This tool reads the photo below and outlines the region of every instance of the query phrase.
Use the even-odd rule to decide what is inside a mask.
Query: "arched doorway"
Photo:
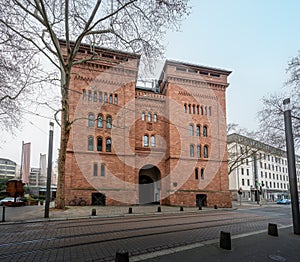
[[[100,193],[92,193],[92,205],[96,205],[105,206],[106,204],[106,196],[104,194]]]
[[[207,205],[207,195],[205,194],[196,194],[196,206],[201,206],[206,207]]]
[[[160,177],[161,177],[159,169],[155,166],[151,165],[145,165],[139,172],[139,204],[145,204],[160,203]]]

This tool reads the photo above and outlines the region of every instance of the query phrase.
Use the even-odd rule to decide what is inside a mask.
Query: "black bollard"
[[[120,250],[116,252],[115,262],[129,262],[129,255],[128,251],[122,250]]]
[[[157,212],[161,212],[161,208],[160,205],[157,209]]]
[[[132,214],[132,208],[130,206],[128,212],[130,214]]]
[[[181,205],[180,210],[180,211],[184,211],[183,207]]]
[[[218,206],[216,205],[214,205],[214,209],[218,209]]]
[[[96,209],[92,209],[92,216],[96,216]]]
[[[3,205],[2,219],[2,222],[5,222],[5,206]]]
[[[202,206],[200,205],[198,209],[201,210],[202,210]]]
[[[275,224],[269,223],[268,226],[268,235],[274,236],[278,236],[278,233],[277,224]]]
[[[228,250],[231,250],[231,237],[229,232],[225,232],[221,231],[220,236],[220,248]]]

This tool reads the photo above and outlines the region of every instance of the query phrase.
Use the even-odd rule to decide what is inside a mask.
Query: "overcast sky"
[[[261,98],[271,93],[278,92],[284,92],[283,84],[287,79],[286,69],[287,63],[300,49],[300,36],[299,32],[300,24],[299,12],[300,8],[300,1],[294,0],[248,0],[212,0],[208,1],[198,0],[191,0],[192,13],[183,23],[179,32],[169,32],[166,37],[167,45],[165,58],[225,69],[234,71],[229,78],[230,85],[227,90],[227,123],[236,123],[249,130],[257,129],[257,113],[262,107]],[[22,141],[32,143],[31,156],[31,167],[38,167],[40,153],[48,153],[48,141],[49,119],[31,115],[24,115],[23,129],[12,136],[2,133],[7,143],[1,144],[0,153],[0,158],[8,158],[20,164]],[[59,145],[59,130],[56,125],[54,132],[54,158],[56,158]]]

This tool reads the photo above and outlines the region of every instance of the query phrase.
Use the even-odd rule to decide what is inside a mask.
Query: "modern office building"
[[[227,139],[228,143],[229,173],[229,188],[232,194],[233,200],[239,200],[238,190],[241,189],[241,200],[246,201],[258,201],[257,194],[261,197],[259,199],[270,201],[274,201],[279,198],[289,198],[289,183],[287,159],[286,152],[277,148],[247,137],[237,134],[230,134]],[[300,188],[299,174],[300,160],[299,156],[296,157],[297,178],[298,188]]]
[[[127,205],[153,203],[171,205],[194,206],[198,205],[231,207],[231,197],[228,186],[227,144],[226,125],[226,105],[225,94],[228,83],[227,79],[231,72],[226,70],[169,60],[165,62],[160,77],[156,80],[138,80],[140,57],[134,54],[96,47],[93,51],[97,56],[97,60],[91,60],[73,67],[70,89],[70,119],[73,123],[67,151],[65,184],[66,204],[75,197],[82,197],[88,204],[103,205]],[[91,53],[89,45],[81,45],[77,59],[84,59]],[[66,44],[62,40],[60,45]]]
[[[12,179],[17,178],[17,164],[13,161],[8,159],[2,158],[0,158],[0,178],[8,179]]]

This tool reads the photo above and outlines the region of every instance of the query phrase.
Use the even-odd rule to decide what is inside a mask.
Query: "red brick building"
[[[70,116],[74,121],[68,146],[66,165],[66,203],[75,197],[82,197],[88,204],[103,205],[130,205],[156,202],[161,204],[190,206],[203,205],[211,206],[215,205],[227,207],[232,206],[228,184],[226,137],[226,105],[225,92],[228,85],[227,78],[231,72],[225,70],[167,60],[163,68],[160,78],[156,81],[137,81],[140,56],[108,49],[97,48],[98,59],[75,67],[71,78]],[[83,45],[78,56],[86,56],[91,48]]]

